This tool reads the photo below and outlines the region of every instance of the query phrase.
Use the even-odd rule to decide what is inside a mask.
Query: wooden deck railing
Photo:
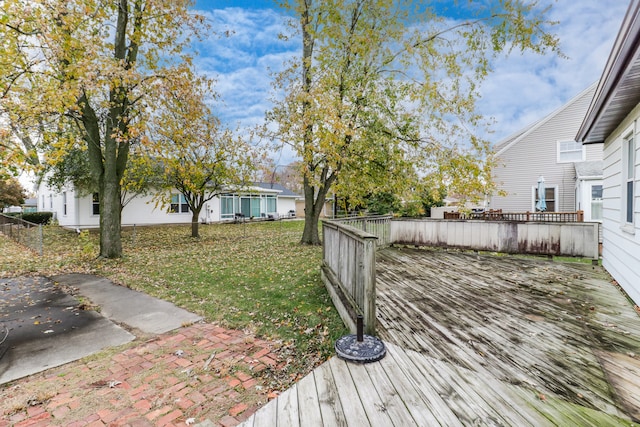
[[[580,210],[575,212],[504,212],[501,209],[497,210],[491,210],[483,212],[462,213],[458,212],[444,212],[444,219],[463,219],[478,220],[499,221],[532,222],[584,222],[584,212]]]
[[[375,255],[378,237],[340,221],[327,220],[322,222],[323,227],[324,247],[323,265],[321,269],[322,277],[334,303],[346,326],[350,329],[352,333],[356,333],[356,317],[360,314],[364,317],[365,333],[375,335],[376,312],[375,297]]]
[[[375,235],[378,239],[377,241],[377,246],[387,246],[391,244],[390,237],[390,227],[392,216],[390,215],[386,215],[382,216],[358,216],[331,220],[332,222],[350,226],[358,229],[367,233]]]

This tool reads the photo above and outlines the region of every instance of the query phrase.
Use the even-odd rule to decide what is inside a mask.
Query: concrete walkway
[[[107,279],[85,274],[70,274],[51,278],[35,277],[23,277],[12,279],[5,279],[1,282],[3,298],[0,303],[0,340],[8,333],[0,349],[0,384],[76,360],[94,353],[104,348],[123,344],[134,340],[135,336],[119,325],[137,329],[143,332],[155,334],[163,333],[200,320],[201,318],[169,303],[113,283]],[[75,289],[78,295],[90,302],[96,309],[82,309],[88,305],[63,291],[70,288]]]

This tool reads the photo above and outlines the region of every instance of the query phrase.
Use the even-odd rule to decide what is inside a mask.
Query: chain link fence
[[[22,219],[2,214],[0,214],[0,231],[17,242],[35,251],[41,256],[43,252],[43,232],[42,225],[32,223]]]

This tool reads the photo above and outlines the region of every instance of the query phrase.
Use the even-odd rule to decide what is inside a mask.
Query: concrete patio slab
[[[22,277],[2,280],[0,284],[2,292],[0,304],[0,384],[1,384],[85,357],[108,347],[121,345],[136,339],[134,335],[119,325],[148,334],[161,334],[200,321],[201,317],[166,302],[127,288],[113,284],[110,280],[86,274],[67,274],[53,277],[49,279],[41,277]],[[97,310],[84,310],[85,304],[66,292],[70,288],[74,289],[74,293],[91,301],[91,306],[97,306]]]
[[[51,277],[55,282],[78,289],[78,294],[89,299],[94,304],[100,307],[101,314],[114,322],[125,324],[130,327],[138,329],[146,333],[161,334],[178,328],[187,324],[199,322],[202,318],[170,303],[122,286],[115,285],[107,279],[85,274],[68,274]]]

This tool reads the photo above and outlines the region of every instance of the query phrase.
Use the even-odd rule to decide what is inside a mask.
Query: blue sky
[[[568,58],[563,58],[550,54],[546,56],[516,53],[507,57],[501,56],[494,63],[495,72],[481,85],[482,98],[477,106],[482,114],[495,120],[491,140],[496,142],[555,110],[599,78],[628,4],[622,0],[607,2],[606,8],[601,0],[540,0],[552,6],[550,18],[559,22],[554,31],[560,36],[561,48]],[[196,63],[200,70],[217,80],[217,89],[225,103],[216,113],[230,126],[250,126],[262,123],[264,113],[270,106],[272,72],[282,69],[284,61],[299,52],[299,43],[278,40],[278,34],[286,29],[286,17],[273,1],[199,0],[195,7],[206,15],[214,31],[229,34],[223,37],[212,35],[197,46],[200,55]],[[451,2],[441,0],[441,4],[448,9],[452,20],[461,16]],[[290,159],[290,154],[286,153],[282,162]]]

